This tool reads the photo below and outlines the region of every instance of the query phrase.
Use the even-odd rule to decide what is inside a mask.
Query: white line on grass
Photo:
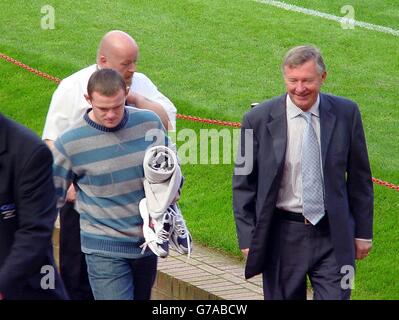
[[[318,11],[301,7],[294,5],[288,4],[284,2],[280,1],[266,0],[253,0],[257,2],[270,5],[290,11],[300,12],[308,15],[315,16],[334,21],[347,24],[352,25],[371,30],[384,33],[390,34],[395,36],[399,36],[399,31],[391,28],[354,20],[343,17],[336,16]]]

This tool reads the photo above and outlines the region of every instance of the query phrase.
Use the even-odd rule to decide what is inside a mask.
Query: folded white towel
[[[182,176],[180,166],[175,152],[171,149],[165,146],[154,146],[146,151],[143,164],[144,172],[144,188],[147,201],[148,210],[152,218],[156,219],[160,217],[173,202],[178,195],[179,189],[181,185]]]

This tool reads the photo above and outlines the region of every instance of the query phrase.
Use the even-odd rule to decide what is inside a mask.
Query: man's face
[[[317,69],[316,62],[312,59],[301,65],[291,68],[287,66],[284,66],[284,79],[288,95],[296,106],[305,111],[311,108],[316,101],[322,85],[326,77],[326,72],[320,74]]]
[[[138,48],[133,46],[127,47],[126,46],[119,48],[115,48],[112,53],[107,56],[103,61],[101,67],[114,69],[120,73],[124,79],[126,83],[126,85],[130,87],[132,82],[132,76],[136,70],[136,66],[138,57]]]
[[[104,96],[94,90],[91,97],[86,97],[87,101],[92,105],[92,112],[91,117],[93,121],[105,127],[110,128],[114,128],[121,122],[124,115],[124,111],[126,95],[125,91],[121,89],[118,93],[110,97]]]

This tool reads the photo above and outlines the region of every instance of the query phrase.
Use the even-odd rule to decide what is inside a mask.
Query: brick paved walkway
[[[154,288],[152,297],[154,300],[161,299],[196,300],[198,299],[209,300],[263,300],[262,280],[260,275],[247,281],[244,278],[244,262],[195,243],[194,246],[194,251],[190,259],[173,251],[172,250],[166,259],[159,259],[157,280]]]

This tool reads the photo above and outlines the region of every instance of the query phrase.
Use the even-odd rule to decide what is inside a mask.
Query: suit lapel
[[[275,156],[277,167],[278,169],[284,158],[286,149],[287,135],[286,107],[285,103],[286,95],[283,95],[277,102],[273,107],[270,114],[270,120],[267,124],[268,131],[272,137],[273,143],[273,148]]]
[[[325,95],[320,94],[320,134],[322,158],[323,168],[325,165],[326,157],[331,138],[334,127],[335,127],[336,117],[332,112],[332,107],[331,103],[327,100]]]

